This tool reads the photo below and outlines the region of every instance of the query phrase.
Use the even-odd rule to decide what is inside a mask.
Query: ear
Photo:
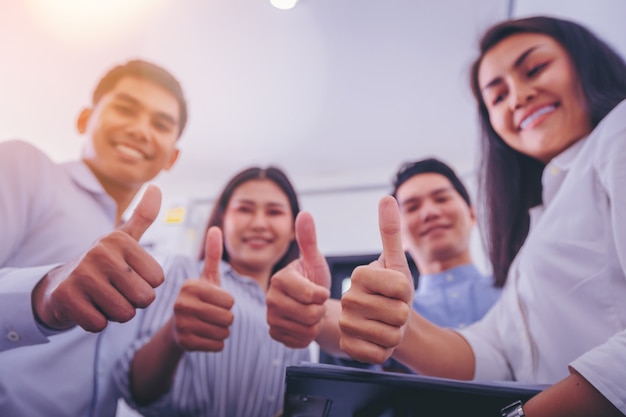
[[[166,170],[170,170],[177,160],[180,152],[178,148],[174,148],[174,150],[170,159],[166,164],[163,169]]]
[[[83,108],[79,114],[76,124],[77,129],[80,134],[84,134],[86,132],[88,123],[93,111],[91,108]]]
[[[477,224],[476,223],[476,213],[474,207],[475,206],[470,206],[469,209],[470,218],[472,222],[473,225]]]

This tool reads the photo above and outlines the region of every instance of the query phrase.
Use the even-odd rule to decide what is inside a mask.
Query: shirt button
[[[454,280],[454,276],[451,274],[447,274],[446,277],[447,281],[452,281]]]
[[[550,173],[553,175],[557,175],[561,172],[559,168],[556,166],[552,166],[550,169]]]
[[[20,338],[19,334],[15,331],[9,331],[7,334],[7,339],[12,342],[17,342],[21,339]]]
[[[450,291],[450,297],[452,298],[456,298],[458,297],[458,293],[456,291],[452,291],[451,293]]]

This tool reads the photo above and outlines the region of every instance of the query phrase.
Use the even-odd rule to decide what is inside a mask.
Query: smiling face
[[[157,175],[161,170],[170,168],[174,163],[178,155],[176,144],[179,133],[180,106],[176,97],[162,87],[150,81],[134,77],[124,77],[90,109],[86,109],[80,114],[77,125],[79,132],[87,134],[90,138],[83,152],[83,159],[110,194],[116,189],[137,189]]]
[[[469,246],[470,235],[475,222],[475,216],[473,211],[444,175],[436,173],[424,173],[415,175],[404,182],[398,189],[396,194],[401,214],[402,238],[404,245],[414,259],[422,273],[435,273],[463,264],[471,262]]]
[[[522,153],[546,163],[591,131],[590,117],[587,108],[578,76],[569,56],[563,47],[551,37],[536,33],[523,33],[509,36],[497,44],[484,55],[478,71],[478,82],[484,102],[489,114],[490,122],[495,132],[512,148]]]
[[[223,222],[224,243],[231,266],[240,274],[254,278],[265,288],[273,267],[285,254],[291,242],[294,238],[294,220],[288,198],[281,188],[272,181],[265,179],[255,179],[243,183],[235,189],[225,210]]]

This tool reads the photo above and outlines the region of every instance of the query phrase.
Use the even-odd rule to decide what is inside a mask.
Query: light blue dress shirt
[[[135,352],[149,340],[171,317],[174,303],[180,291],[180,287],[186,279],[199,277],[202,263],[192,259],[178,256],[168,258],[164,266],[165,283],[157,289],[157,297],[154,303],[146,309],[140,328],[140,337],[115,368],[115,378],[128,403],[147,416],[157,416],[230,417],[272,417],[283,407],[286,367],[310,360],[309,349],[292,349],[270,338],[266,316],[265,292],[255,280],[238,275],[225,261],[220,264],[221,286],[236,299],[233,308],[234,320],[222,352],[186,352],[178,366],[173,385],[168,393],[148,407],[138,407],[132,400],[129,388],[129,367]]]
[[[133,322],[124,325],[112,324],[101,334],[89,333],[77,328],[48,337],[36,323],[31,307],[31,292],[35,284],[51,269],[78,256],[91,246],[97,238],[113,230],[116,216],[116,205],[84,163],[78,161],[57,165],[35,147],[21,141],[0,142],[0,416],[73,416],[114,416],[118,397],[110,372],[114,362],[134,336]]]
[[[430,275],[424,274],[420,275],[413,303],[413,309],[430,321],[442,327],[457,328],[462,328],[482,318],[500,296],[501,290],[493,286],[493,277],[485,276],[472,264],[466,264],[448,270],[444,272]]]

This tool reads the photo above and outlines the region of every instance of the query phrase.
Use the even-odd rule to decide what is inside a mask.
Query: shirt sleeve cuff
[[[34,315],[32,305],[32,290],[42,277],[55,267],[50,265],[34,268],[7,268],[0,270],[0,352],[25,346],[47,343],[49,341],[47,335],[57,333],[56,331],[44,331],[43,327],[39,325]]]
[[[615,335],[604,344],[597,347],[587,352],[572,362],[570,366],[579,373],[603,395],[624,414],[626,414],[626,387],[623,382],[626,381],[626,369],[623,365],[626,361],[626,330]]]

